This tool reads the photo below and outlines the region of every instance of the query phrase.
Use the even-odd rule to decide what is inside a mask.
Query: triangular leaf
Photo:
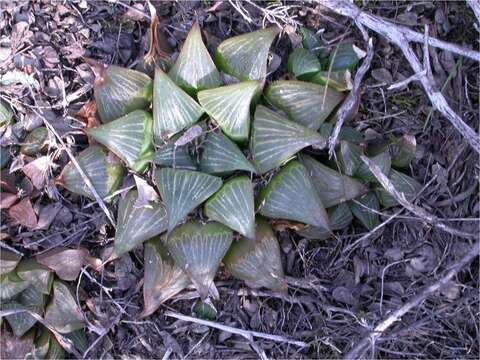
[[[103,123],[112,121],[121,117],[135,110],[142,110],[149,107],[152,97],[152,80],[146,75],[137,71],[113,65],[107,65],[97,64],[95,68],[97,75],[94,88],[94,94],[98,112]]]
[[[117,230],[115,236],[114,248],[110,259],[116,258],[131,250],[145,241],[166,231],[168,222],[165,206],[161,203],[150,202],[147,206],[136,207],[135,202],[139,193],[135,190],[130,190],[125,197],[120,199],[119,206],[117,224]]]
[[[184,271],[176,265],[159,237],[157,237],[145,243],[144,250],[144,257],[145,270],[143,290],[144,304],[144,308],[141,317],[148,316],[157,310],[160,305],[183,290],[190,284],[190,280]]]
[[[8,273],[13,270],[14,270],[21,258],[21,256],[17,254],[7,250],[2,249],[0,252],[0,275]]]
[[[152,119],[151,115],[145,111],[137,110],[109,123],[99,127],[88,129],[87,132],[98,142],[104,145],[121,159],[127,163],[128,167],[137,172],[142,172],[146,169],[153,154]]]
[[[331,51],[329,59],[329,70],[334,71],[349,69],[347,70],[353,70],[358,63],[359,59],[358,56],[353,47],[354,45],[350,43],[341,43],[335,48]]]
[[[278,28],[269,28],[240,35],[224,40],[218,47],[215,54],[215,61],[219,69],[242,80],[263,80],[266,76],[268,55],[271,44],[280,31]]]
[[[42,126],[35,129],[30,132],[24,140],[22,145],[20,148],[20,152],[26,155],[31,156],[35,155],[47,147],[48,135],[49,137],[48,131],[46,127]]]
[[[202,91],[198,93],[198,100],[209,116],[211,116],[219,125],[225,134],[236,141],[246,141],[249,135],[250,125],[250,110],[252,101],[257,94],[261,91],[261,83],[258,81],[247,81],[239,83]]]
[[[390,174],[391,166],[391,157],[387,150],[369,159],[380,168],[383,174]],[[356,177],[362,180],[370,183],[377,182],[376,178],[371,172],[366,164],[362,160],[354,175]]]
[[[324,228],[328,230],[330,227],[327,214],[323,205],[312,183],[305,167],[297,161],[292,161],[271,179],[266,188],[262,189],[258,199],[258,212],[266,217],[292,220]]]
[[[248,171],[253,173],[257,172],[255,168],[247,159],[237,145],[221,133],[211,132],[207,134],[204,144],[203,142],[203,151],[200,163],[200,167],[203,172],[214,174],[227,174],[233,171],[238,170]]]
[[[220,190],[209,199],[205,205],[205,215],[211,219],[219,222],[229,227],[244,236],[250,239],[254,239],[255,235],[255,221],[254,202],[253,185],[249,177],[245,176],[241,176],[232,179],[225,183]]]
[[[389,177],[390,180],[395,189],[401,193],[403,193],[408,201],[412,201],[416,196],[418,192],[422,189],[422,185],[418,181],[411,177],[398,171],[391,169]],[[398,202],[387,192],[382,188],[377,190],[377,194],[379,199],[382,206],[386,208],[399,205]]]
[[[199,172],[193,171],[168,168],[164,168],[156,171],[155,175],[156,183],[159,189],[167,210],[168,220],[168,232],[172,231],[174,228],[184,217],[207,199],[221,187],[222,181],[220,178]]]
[[[122,180],[124,172],[123,166],[115,158],[110,155],[100,146],[90,146],[79,154],[76,159],[92,183],[100,197],[104,198],[116,191]],[[78,171],[71,161],[64,168],[60,177],[59,182],[70,191],[90,198],[95,201],[95,198]]]
[[[288,62],[288,71],[295,76],[298,80],[307,80],[313,74],[321,70],[321,66],[319,61],[315,54],[306,49],[302,48],[297,48],[289,55]]]
[[[153,158],[153,162],[158,165],[166,167],[172,167],[182,169],[193,170],[197,170],[197,166],[194,160],[190,154],[187,145],[183,146],[175,146],[175,141],[178,135],[173,137],[164,144],[158,146],[156,150]]]
[[[353,218],[352,212],[346,202],[339,204],[332,207],[327,210],[331,228],[333,230],[340,230],[348,226],[352,222]],[[296,232],[299,233],[298,234],[309,239],[322,240],[329,239],[332,235],[332,233],[322,228],[310,225],[308,225]]]
[[[265,95],[266,99],[274,106],[286,112],[289,117],[296,122],[309,128],[317,130],[342,100],[344,95],[331,89],[318,85],[300,81],[287,81],[281,80],[275,82],[268,86]]]
[[[5,317],[7,321],[12,329],[13,333],[18,337],[22,336],[29,330],[34,326],[37,320],[28,313],[26,312],[20,312],[9,315]],[[36,312],[36,309],[32,307],[27,307],[17,302],[12,301],[12,302],[2,304],[2,310],[28,310]]]
[[[51,336],[50,339],[50,344],[48,352],[45,358],[48,359],[52,360],[59,359],[57,360],[65,359],[65,351],[61,345],[59,343],[55,336]]]
[[[158,67],[155,71],[153,101],[153,132],[155,137],[161,139],[166,139],[186,128],[198,121],[204,111],[190,96],[174,83],[167,74],[160,69]]]
[[[254,241],[243,237],[233,243],[225,257],[224,262],[228,270],[233,276],[246,282],[249,287],[256,288],[264,287],[276,291],[287,291],[287,286],[284,277],[279,244],[271,228],[266,221],[262,219],[257,219],[256,234]]]
[[[53,280],[53,272],[45,266],[40,264],[33,259],[28,259],[26,260],[22,260],[18,265],[16,271],[19,277],[33,286],[43,293],[48,295],[50,292]]]
[[[363,134],[359,131],[354,128],[347,126],[342,126],[339,135],[338,140],[342,141],[344,140],[355,144],[359,144],[364,141]],[[330,137],[333,131],[334,127],[333,123],[324,123],[320,126],[319,133],[326,138]]]
[[[323,204],[327,208],[352,199],[364,194],[368,190],[367,187],[357,180],[341,174],[306,155],[301,155],[300,160],[306,168],[311,177],[312,181]]]
[[[370,192],[355,200],[361,204],[354,202],[350,202],[350,207],[353,214],[368,230],[374,229],[379,223],[379,217],[378,212],[380,208],[379,202],[374,192]]]
[[[302,43],[305,48],[312,52],[317,56],[319,56],[322,52],[323,48],[322,43],[316,34],[312,31],[302,26],[299,30],[302,37]]]
[[[202,298],[206,298],[209,293],[215,293],[213,280],[221,261],[232,243],[233,235],[230,229],[221,224],[213,222],[202,224],[198,222],[189,222],[173,230],[167,242],[167,247],[175,261],[175,263],[185,271],[200,294]]]
[[[186,91],[193,94],[200,90],[217,87],[221,85],[221,80],[220,75],[203,42],[200,27],[196,21],[190,31],[185,41],[173,67],[171,69],[168,74],[173,80],[176,83]]]
[[[344,174],[348,176],[353,176],[357,171],[360,166],[363,162],[360,158],[363,155],[363,151],[361,147],[347,141],[342,140],[340,143],[340,148],[337,155],[341,169]]]
[[[63,335],[67,338],[72,341],[76,349],[83,353],[88,349],[89,343],[86,336],[84,327]]]
[[[68,333],[78,329],[83,328],[85,321],[82,313],[72,293],[66,284],[55,279],[53,286],[53,297],[46,309],[45,320],[56,330],[61,333]]]
[[[326,139],[318,133],[313,130],[291,121],[283,117],[263,106],[258,106],[255,113],[255,118],[253,126],[253,133],[251,139],[251,145],[254,162],[259,173],[262,174],[278,166],[287,161],[300,150],[308,146],[315,144],[319,147],[326,146]]]
[[[349,70],[343,70],[341,71],[330,71],[332,72],[325,71],[321,71],[316,73],[309,76],[308,81],[317,84],[322,85],[340,92],[350,91],[353,87],[353,83],[351,74]]]
[[[17,275],[15,271],[5,274],[0,275],[0,300],[6,300],[10,299],[14,297],[30,286],[29,282],[22,279]]]

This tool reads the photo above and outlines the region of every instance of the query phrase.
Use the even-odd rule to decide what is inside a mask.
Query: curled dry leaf
[[[10,207],[8,213],[10,218],[11,218],[17,222],[21,225],[26,227],[30,229],[34,229],[37,225],[37,217],[33,209],[30,199],[26,197],[16,204]]]
[[[74,249],[61,248],[59,249],[55,249],[46,253],[37,256],[36,258],[39,263],[53,270],[60,279],[67,281],[73,281],[77,279],[85,260],[86,256],[88,256],[88,251],[82,248]]]
[[[81,108],[74,116],[86,124],[86,128],[92,128],[96,127],[100,125],[100,121],[97,115],[97,108],[96,103],[94,99],[92,99],[84,104]]]

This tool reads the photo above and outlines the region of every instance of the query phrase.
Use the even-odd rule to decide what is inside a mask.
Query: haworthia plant
[[[414,136],[410,135],[404,135],[401,137],[393,137],[387,141],[383,141],[379,143],[374,143],[368,147],[368,153],[371,155],[376,155],[380,153],[386,152],[390,153],[392,166],[399,168],[403,168],[408,166],[415,158],[416,150],[416,140]]]
[[[157,310],[160,305],[187,287],[191,282],[185,272],[175,264],[167,249],[162,242],[160,237],[156,237],[145,243],[144,254],[144,264],[145,264],[143,289],[144,307],[141,317],[148,316]]]
[[[299,30],[300,34],[302,37],[302,42],[303,46],[317,56],[321,55],[322,49],[322,43],[315,33],[312,31],[302,26]]]
[[[254,162],[259,173],[262,174],[278,166],[287,161],[300,150],[306,147],[314,144],[323,148],[326,144],[326,139],[315,131],[289,120],[267,108],[260,105],[256,109],[251,140],[251,149]]]
[[[391,157],[387,150],[369,159],[380,168],[383,174],[390,174],[391,168]],[[362,160],[356,171],[354,176],[360,179],[369,183],[377,182],[376,178],[371,172],[366,164]]]
[[[168,231],[171,232],[177,224],[193,210],[207,199],[220,188],[222,184],[222,180],[218,177],[195,171],[167,168],[156,170],[155,175],[156,182],[167,210],[168,220]]]
[[[291,119],[300,124],[312,129],[318,130],[322,124],[343,99],[343,95],[336,91],[322,86],[301,81],[291,81],[281,80],[270,84],[266,90],[265,95],[266,99],[274,106],[286,112]]]
[[[196,21],[192,27],[173,66],[170,70],[168,74],[173,80],[176,83],[186,91],[193,95],[200,90],[217,87],[221,85],[221,80],[220,75],[203,42],[200,27]]]
[[[145,241],[167,230],[168,224],[167,212],[164,205],[159,202],[155,203],[151,201],[148,205],[137,207],[135,203],[139,193],[135,190],[130,190],[122,200],[120,198],[117,222],[117,230],[115,236],[114,248],[110,259],[116,258],[131,250]]]
[[[339,140],[343,140],[351,142],[355,144],[361,144],[364,140],[362,133],[354,128],[347,126],[342,126],[339,135]],[[320,127],[319,132],[326,138],[330,137],[334,129],[333,123],[323,123]]]
[[[315,188],[305,167],[299,161],[292,161],[285,166],[282,170],[273,177],[265,188],[261,191],[257,201],[257,205],[259,213],[269,218],[286,219],[297,221],[316,226],[329,230],[330,228],[327,214],[320,198],[316,192]]]
[[[337,150],[337,158],[339,162],[342,173],[349,176],[353,176],[358,170],[360,166],[363,162],[360,158],[363,153],[363,151],[361,147],[355,144],[345,141],[340,141],[340,147],[338,152]]]
[[[275,291],[287,291],[287,286],[284,277],[279,244],[271,228],[266,221],[258,218],[256,228],[256,235],[254,241],[243,237],[233,243],[224,259],[225,266],[233,276],[237,278],[245,281],[247,285],[253,288],[265,287]]]
[[[153,130],[154,136],[158,139],[166,139],[197,122],[204,112],[202,108],[184,91],[166,74],[160,69],[156,67],[153,90]]]
[[[15,336],[20,337],[22,336],[29,330],[34,326],[37,320],[27,312],[19,312],[6,316],[5,318],[9,324],[12,329]],[[9,302],[1,305],[1,310],[25,310],[29,311],[36,312],[37,309],[30,307],[25,306],[15,301]]]
[[[316,56],[311,52],[306,49],[302,48],[297,48],[289,55],[288,62],[288,71],[295,76],[298,80],[308,80],[310,76],[322,70],[320,62]]]
[[[305,155],[301,155],[300,160],[307,170],[310,175],[315,188],[325,207],[330,207],[355,198],[363,194],[368,191],[367,187],[359,181],[350,177],[343,175],[313,159],[312,157]]]
[[[219,124],[225,134],[236,141],[244,142],[248,139],[250,127],[250,110],[254,97],[260,93],[262,85],[259,81],[247,81],[239,83],[202,91],[198,93],[198,98],[200,103],[207,113],[213,120]]]
[[[379,223],[379,216],[377,212],[380,210],[379,202],[374,192],[369,192],[354,201],[350,202],[350,207],[353,214],[361,223],[365,227],[369,230],[374,229]]]
[[[98,112],[103,123],[112,121],[135,110],[148,108],[152,99],[152,80],[146,75],[137,71],[113,65],[103,65],[99,64],[94,67],[97,73],[94,89],[94,94]]]
[[[422,188],[422,185],[418,181],[411,177],[393,169],[390,172],[389,178],[392,184],[397,191],[404,194],[405,198],[409,201],[411,201],[415,198]],[[381,204],[386,208],[398,205],[398,203],[387,191],[382,188],[377,189],[377,194]]]
[[[200,294],[202,298],[206,298],[210,294],[216,294],[216,289],[213,280],[221,261],[232,243],[233,235],[231,230],[224,225],[214,222],[203,224],[199,222],[188,222],[174,230],[167,239],[167,247],[176,264],[184,270]]]
[[[323,85],[341,92],[343,92],[351,90],[353,86],[352,78],[351,74],[349,70],[343,70],[339,71],[320,71],[316,73],[309,76],[308,81],[316,84]]]
[[[31,156],[35,155],[40,152],[44,150],[47,146],[48,136],[48,132],[47,128],[42,126],[35,129],[30,132],[24,140],[22,145],[20,148],[20,153]]]
[[[104,198],[116,191],[122,180],[124,172],[124,168],[117,159],[109,154],[101,146],[91,146],[80,153],[76,158],[77,161],[92,183],[100,197]],[[88,197],[93,200],[96,200],[90,189],[86,184],[79,172],[71,161],[64,168],[58,181],[66,188],[72,192]]]
[[[218,47],[215,54],[215,61],[219,69],[230,75],[234,76],[242,80],[263,80],[266,76],[268,55],[271,44],[280,31],[278,28],[268,28],[266,29],[257,31],[236,36],[223,41]]]
[[[8,250],[2,249],[2,251],[0,251],[0,275],[6,274],[15,269],[21,258],[21,256]]]
[[[343,70],[347,69],[352,70],[358,63],[359,59],[357,54],[353,47],[354,45],[350,43],[341,43],[335,48],[331,51],[329,59],[329,70],[332,71]]]
[[[17,275],[23,280],[26,281],[40,291],[45,294],[49,294],[50,292],[53,280],[53,272],[48,268],[40,264],[33,259],[27,259],[21,261],[17,266],[16,271]]]
[[[182,169],[193,170],[197,170],[197,166],[194,160],[190,154],[187,145],[183,146],[175,146],[175,141],[178,137],[178,135],[173,137],[164,144],[159,144],[157,148],[153,157],[153,162],[158,165],[177,168]]]
[[[20,278],[14,270],[11,273],[5,274],[0,275],[0,300],[5,301],[3,300],[8,300],[14,297],[23,291],[30,286],[30,283]]]
[[[254,202],[253,185],[250,179],[246,176],[240,176],[232,179],[225,183],[220,190],[211,197],[205,204],[205,212],[206,216],[227,226],[249,239],[255,239],[255,219]]]
[[[88,134],[93,137],[96,141],[104,145],[121,159],[126,162],[128,167],[137,172],[142,172],[146,170],[148,163],[153,155],[152,116],[148,113],[141,110],[137,110],[118,119],[96,128],[88,129]]]
[[[203,146],[203,151],[200,163],[200,167],[203,172],[221,175],[227,174],[236,170],[241,170],[256,173],[256,170],[252,163],[248,160],[236,144],[221,133],[210,132],[206,136]]]
[[[329,208],[327,211],[331,228],[331,230],[340,230],[346,227],[351,223],[353,219],[353,215],[348,204],[344,202]],[[309,239],[313,239],[322,240],[330,238],[332,236],[332,232],[316,226],[308,225],[301,229],[297,233],[301,236],[305,237]]]

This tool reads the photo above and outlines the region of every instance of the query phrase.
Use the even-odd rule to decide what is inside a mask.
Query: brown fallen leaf
[[[0,209],[8,209],[18,201],[18,198],[16,194],[9,193],[5,192],[1,192],[3,193],[0,193]]]
[[[77,279],[87,256],[88,256],[88,250],[81,248],[77,249],[59,248],[61,249],[56,249],[37,256],[36,258],[39,263],[55,271],[58,277],[66,281],[73,281]]]
[[[91,100],[87,102],[81,107],[81,108],[75,115],[76,118],[85,123],[87,128],[93,128],[98,126],[101,124],[99,119],[97,115],[97,108],[95,100]]]
[[[32,206],[30,199],[26,197],[16,204],[9,208],[8,215],[14,220],[20,224],[30,229],[34,229],[37,225],[37,218]]]
[[[50,167],[54,165],[49,156],[43,156],[38,158],[24,166],[22,170],[28,178],[29,178],[36,189],[41,190],[43,189],[47,179],[49,166]]]
[[[297,222],[286,220],[278,219],[280,220],[273,220],[271,223],[272,227],[277,231],[283,231],[288,229],[297,230],[295,231],[302,230],[305,226],[305,224]]]
[[[32,329],[23,336],[19,338],[14,335],[8,331],[2,329],[2,336],[0,336],[0,359],[24,359],[28,353],[32,353],[34,347],[35,329]]]
[[[54,221],[62,206],[60,204],[56,203],[57,204],[49,204],[40,208],[38,217],[38,221],[36,229],[45,229],[49,228],[52,222]]]

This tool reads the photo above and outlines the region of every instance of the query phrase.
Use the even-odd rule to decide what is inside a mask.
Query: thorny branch
[[[355,5],[345,0],[314,0],[331,11],[350,18],[385,37],[385,38],[399,47],[415,73],[419,76],[419,80],[433,105],[457,130],[474,150],[480,154],[480,140],[478,134],[462,120],[462,118],[454,112],[440,91],[436,90],[432,78],[429,74],[430,70],[427,63],[421,64],[417,56],[410,46],[410,42],[419,42],[468,57],[480,62],[480,53],[476,51],[465,49],[459,46],[436,39],[427,35],[421,34],[403,26],[397,25],[372,14],[362,11]]]

